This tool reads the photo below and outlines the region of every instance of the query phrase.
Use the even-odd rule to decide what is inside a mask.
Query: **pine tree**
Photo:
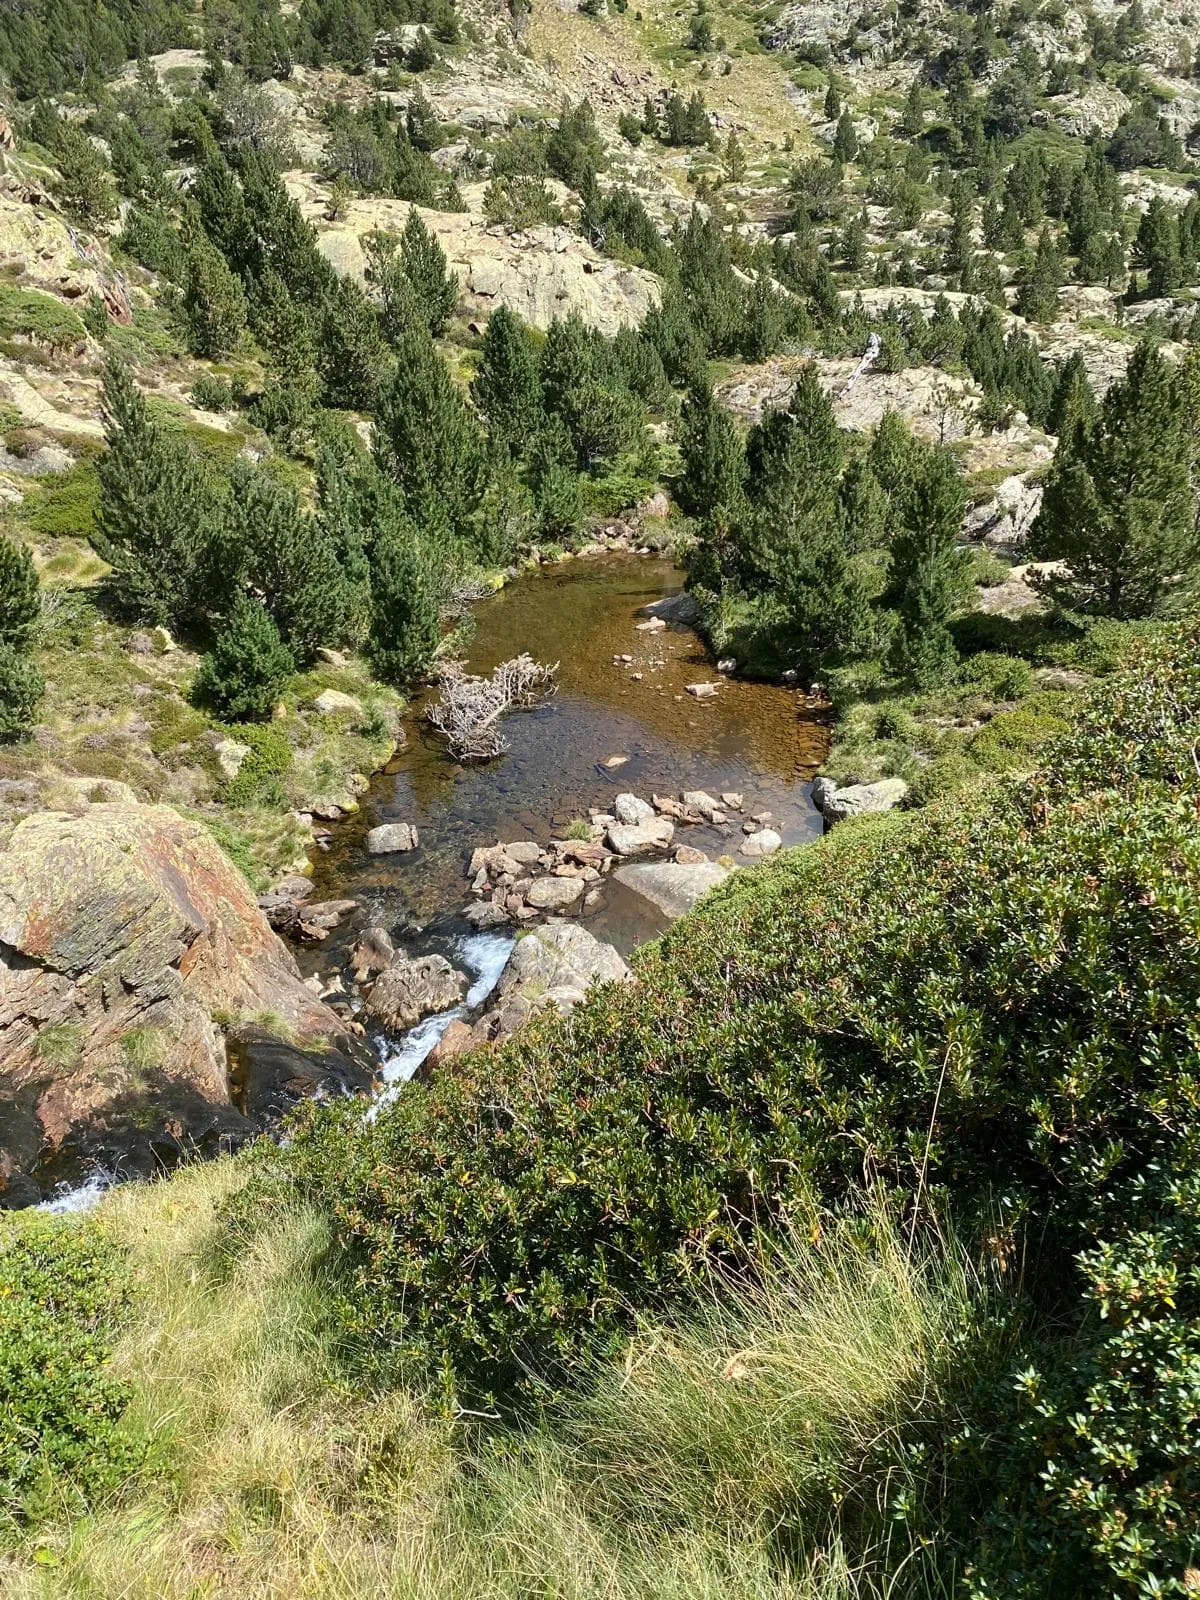
[[[66,211],[86,226],[100,228],[116,217],[118,209],[117,195],[107,163],[79,124],[62,120],[54,152],[60,175],[54,186],[55,194]]]
[[[951,226],[944,261],[946,271],[964,278],[970,273],[974,258],[973,222],[974,212],[974,195],[969,181],[963,176],[955,180],[950,199]]]
[[[1054,599],[1074,609],[1126,619],[1153,616],[1194,583],[1200,564],[1192,470],[1191,423],[1184,410],[1184,397],[1162,356],[1149,341],[1141,343],[1130,358],[1124,379],[1108,390],[1093,428],[1063,436],[1048,475],[1043,502],[1030,539],[1037,556],[1065,562],[1065,571],[1046,578],[1044,586]]]
[[[966,492],[958,465],[945,451],[928,446],[917,446],[917,467],[895,505],[902,522],[892,541],[889,588],[900,617],[897,651],[901,668],[919,689],[931,689],[948,680],[954,672],[958,655],[947,623],[963,603],[969,586],[970,554],[957,546]]]
[[[584,514],[582,481],[575,465],[573,444],[564,424],[557,415],[547,417],[531,451],[530,471],[540,535],[543,540],[557,543],[569,539],[582,525]]]
[[[377,533],[372,559],[370,629],[366,648],[374,670],[382,678],[405,688],[426,673],[440,641],[439,596],[431,562],[422,550],[412,525],[402,518],[392,518]]]
[[[479,493],[483,443],[477,426],[427,331],[421,327],[407,330],[396,344],[397,365],[380,390],[372,449],[378,466],[402,488],[412,518],[422,530],[439,503],[453,535],[468,537],[470,518]]]
[[[401,241],[401,264],[414,289],[417,304],[425,317],[429,330],[435,338],[441,335],[458,304],[459,284],[457,276],[448,269],[446,256],[437,238],[433,235],[415,210],[410,209]]]
[[[322,381],[325,404],[335,408],[368,411],[373,410],[385,356],[385,348],[378,318],[363,292],[351,279],[339,278],[325,299],[321,324],[322,332],[317,351],[317,369]]]
[[[1053,320],[1058,308],[1057,292],[1063,280],[1061,255],[1048,227],[1042,227],[1034,258],[1022,270],[1019,281],[1018,304],[1022,315],[1029,321],[1047,323]]]
[[[867,261],[868,234],[865,210],[851,216],[843,230],[840,245],[841,254],[847,268],[853,272],[861,272]]]
[[[241,285],[221,254],[212,244],[196,219],[184,229],[185,261],[182,308],[187,327],[188,342],[193,355],[220,360],[236,347],[245,331],[247,318],[245,297]]]
[[[708,383],[694,385],[683,406],[680,444],[684,470],[678,488],[678,497],[685,511],[696,517],[733,513],[741,506],[746,467],[744,446],[729,413],[716,401]]]
[[[832,148],[834,161],[844,165],[854,161],[858,153],[859,145],[853,119],[848,109],[843,110],[838,121]]]
[[[1179,246],[1179,228],[1175,215],[1160,196],[1153,196],[1139,225],[1134,248],[1136,261],[1148,271],[1147,291],[1151,298],[1165,298],[1181,286],[1183,277]]]
[[[744,359],[753,363],[762,362],[778,351],[784,334],[789,306],[765,272],[759,272],[745,291],[742,331],[740,349]]]
[[[746,450],[750,504],[741,541],[740,576],[751,594],[759,596],[778,623],[779,646],[809,670],[858,652],[864,645],[870,626],[870,608],[861,574],[853,562],[840,512],[839,489],[843,450],[837,424],[814,367],[803,369],[788,412],[773,412],[749,434]]]
[[[200,167],[191,189],[191,194],[207,237],[245,284],[260,275],[262,268],[261,253],[256,233],[249,216],[241,187],[233,171],[222,155],[215,154]]]
[[[302,512],[295,490],[285,486],[264,469],[239,461],[232,470],[223,537],[231,564],[239,563],[245,585],[264,597],[264,604],[298,665],[306,665],[314,659],[319,646],[337,646],[347,642],[352,602],[335,549],[323,524]]]
[[[1095,421],[1098,408],[1081,353],[1076,350],[1060,367],[1047,417],[1047,429],[1060,438],[1081,428],[1086,433]]]
[[[0,534],[0,642],[19,652],[27,651],[31,645],[40,614],[40,582],[28,548]]]
[[[842,102],[835,78],[831,75],[828,81],[824,101],[823,109],[825,120],[832,123],[837,123],[842,113]]]
[[[211,649],[202,660],[193,684],[193,698],[228,722],[258,721],[269,718],[295,669],[292,655],[280,638],[276,625],[260,601],[243,593],[236,597],[230,617],[217,636]]]
[[[874,549],[884,544],[889,530],[890,499],[875,474],[868,456],[864,454],[854,457],[843,476],[840,488],[841,516],[850,550],[856,552]]]
[[[420,84],[415,84],[410,96],[405,115],[405,132],[410,143],[418,151],[428,154],[439,148],[444,141],[441,123],[435,109]]]
[[[906,98],[900,122],[900,131],[906,138],[914,139],[920,136],[924,123],[924,105],[919,72],[913,79]]]
[[[472,384],[472,395],[487,421],[490,436],[514,455],[521,455],[527,452],[541,425],[543,413],[537,358],[523,323],[504,305],[493,311],[486,328],[477,371]]]
[[[0,743],[14,741],[25,737],[33,728],[37,710],[45,688],[43,677],[28,655],[5,640],[0,640]]]
[[[111,359],[104,370],[103,405],[108,448],[97,463],[100,492],[93,545],[112,570],[108,583],[121,601],[136,616],[170,627],[189,627],[206,614],[211,597],[209,561],[219,534],[219,498],[194,451],[181,439],[166,434],[152,419],[126,365]]]

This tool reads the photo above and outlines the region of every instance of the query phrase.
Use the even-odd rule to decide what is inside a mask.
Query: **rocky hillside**
[[[79,807],[98,793],[121,807],[172,807],[198,851],[220,850],[257,892],[304,873],[403,742],[406,700],[464,650],[471,603],[521,569],[607,548],[668,550],[685,567],[697,618],[724,672],[798,684],[835,723],[828,772],[844,789],[880,781],[913,806],[991,775],[1028,772],[1092,679],[1114,670],[1130,638],[1187,605],[1197,577],[1195,288],[1200,279],[1190,18],[1172,7],[1011,6],[986,16],[931,3],[893,10],[667,3],[377,0],[369,10],[321,2],[304,7],[157,5],[135,22],[122,10],[27,8],[5,42],[0,164],[0,588],[0,835],[19,860],[53,813],[120,854],[123,823]],[[7,1053],[27,1073],[44,1030],[94,1019],[26,1012],[14,1003]],[[183,1049],[184,1077],[222,1079],[209,994],[208,1044]],[[103,1064],[141,1017],[115,1017],[87,1053]],[[63,17],[78,23],[80,71],[63,71]],[[2,945],[12,973],[32,958],[23,933]]]

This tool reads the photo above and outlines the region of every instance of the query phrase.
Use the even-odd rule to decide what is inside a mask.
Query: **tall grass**
[[[619,1364],[582,1376],[578,1401],[523,1433],[481,1433],[475,1423],[449,1423],[406,1393],[363,1394],[343,1378],[323,1329],[333,1279],[326,1220],[303,1206],[265,1220],[230,1260],[214,1250],[214,1206],[239,1178],[236,1162],[196,1166],[163,1183],[117,1189],[102,1206],[103,1224],[129,1245],[140,1292],[138,1316],[115,1358],[138,1392],[128,1423],[148,1440],[150,1467],[117,1501],[86,1517],[43,1527],[0,1568],[0,1591],[23,1600],[569,1600],[926,1600],[941,1593],[921,1553],[889,1544],[887,1504],[895,1492],[919,1493],[899,1447],[912,1427],[944,1405],[947,1361],[980,1291],[958,1251],[915,1260],[885,1227],[870,1250],[839,1233],[817,1247],[797,1241],[765,1252],[756,1288],[719,1282],[679,1325],[640,1328]]]

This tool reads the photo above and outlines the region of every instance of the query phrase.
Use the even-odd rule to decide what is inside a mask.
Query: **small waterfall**
[[[116,1175],[104,1169],[98,1168],[80,1184],[74,1186],[60,1184],[51,1198],[40,1203],[35,1209],[43,1212],[62,1215],[86,1213],[94,1207],[106,1191],[116,1183]]]
[[[457,938],[453,947],[461,964],[475,977],[462,1003],[447,1011],[424,1018],[404,1035],[392,1052],[384,1057],[382,1068],[384,1086],[376,1105],[388,1103],[434,1049],[452,1022],[463,1018],[483,1004],[496,985],[515,944],[515,939],[510,935],[498,933],[478,933]]]

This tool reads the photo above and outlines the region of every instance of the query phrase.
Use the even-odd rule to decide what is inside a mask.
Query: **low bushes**
[[[120,1424],[131,1390],[108,1371],[111,1344],[128,1309],[128,1284],[121,1252],[94,1227],[37,1216],[25,1216],[7,1221],[0,1231],[0,1523],[25,1520],[53,1504],[87,1501],[118,1485],[138,1460],[138,1446]]]

